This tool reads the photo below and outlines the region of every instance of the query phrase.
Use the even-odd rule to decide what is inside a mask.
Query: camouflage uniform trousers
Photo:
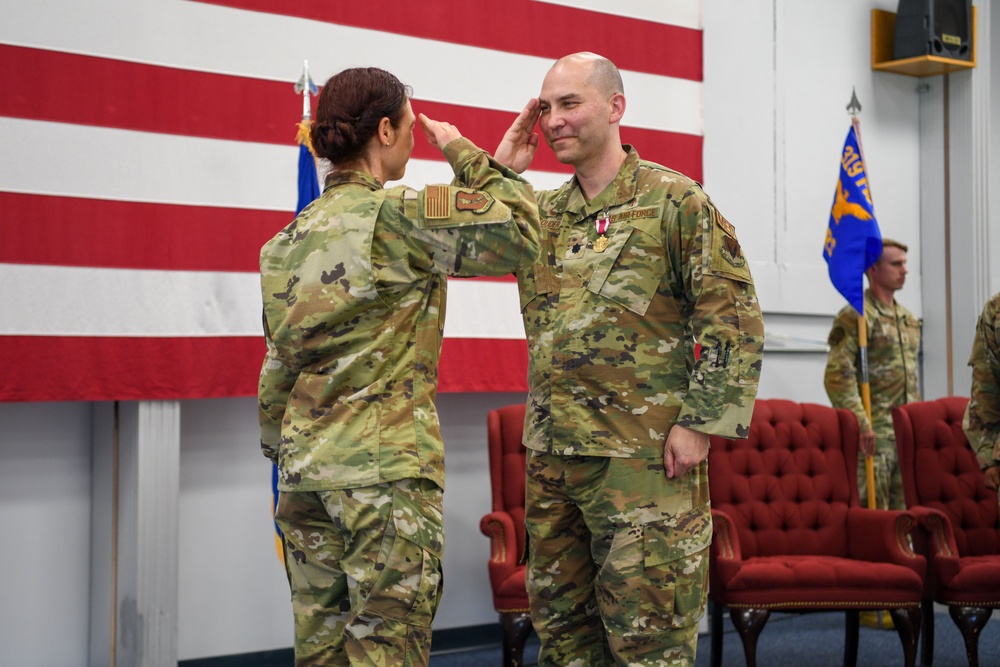
[[[706,461],[677,480],[667,478],[661,460],[555,455],[532,451],[527,462],[526,517],[529,550],[526,580],[533,625],[542,643],[538,667],[598,667],[602,665],[692,667],[695,663],[698,621],[704,613],[710,544],[712,533]]]
[[[877,509],[906,509],[902,481],[899,466],[894,433],[891,424],[888,428],[881,426],[875,428],[875,451],[873,457],[875,495]],[[860,501],[863,507],[868,507],[867,496],[868,498],[865,459],[864,453],[859,452],[857,475]]]
[[[290,585],[295,623],[295,667],[359,666],[374,667],[415,667],[428,665],[431,642],[431,623],[439,603],[442,580],[441,562],[444,537],[441,488],[429,480],[408,479],[361,488],[315,492],[281,492],[274,516],[285,537],[285,562]]]

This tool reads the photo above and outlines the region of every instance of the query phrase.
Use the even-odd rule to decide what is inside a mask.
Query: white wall
[[[91,421],[89,404],[34,403],[0,405],[0,540],[3,555],[0,575],[0,654],[5,664],[39,667],[64,667],[84,664],[87,653],[89,607]]]
[[[916,79],[870,71],[870,8],[895,9],[895,1],[845,0],[834,3],[805,3],[792,0],[707,0],[705,4],[705,186],[736,228],[752,262],[766,315],[769,343],[759,395],[826,402],[822,387],[823,354],[818,351],[841,300],[829,285],[820,253],[836,177],[837,161],[850,121],[845,109],[854,86],[861,101],[863,137],[876,210],[883,233],[910,243],[911,276],[899,299],[919,315],[938,307],[920,299],[933,249],[920,235],[921,216],[941,203],[935,191],[921,193],[921,185],[941,169],[934,154],[933,120],[926,93]],[[253,398],[183,402],[181,416],[178,655],[183,659],[290,647],[292,629],[286,581],[274,553],[269,516],[269,469],[258,449]],[[0,646],[9,664],[62,667],[86,664],[89,603],[90,408],[88,404],[0,404],[0,532],[5,555],[0,584]],[[522,399],[517,394],[441,395],[439,403],[447,454],[445,593],[436,628],[451,628],[495,622],[486,575],[487,541],[478,531],[479,518],[490,509],[485,442],[486,411]],[[937,347],[925,349],[931,367],[938,369],[942,351]],[[997,186],[997,149],[990,154],[991,184]],[[990,292],[1000,289],[1000,274],[990,273]],[[992,119],[994,149],[999,135],[995,110]],[[1000,233],[989,236],[991,248],[1000,247]],[[1000,33],[998,12],[993,12],[993,34]]]

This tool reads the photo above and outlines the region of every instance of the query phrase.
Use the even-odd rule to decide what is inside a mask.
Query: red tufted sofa
[[[907,404],[894,410],[893,415],[901,473],[907,506],[917,516],[921,529],[915,533],[915,547],[929,559],[923,610],[924,637],[921,656],[923,665],[932,665],[934,628],[933,600],[947,605],[951,616],[962,633],[971,667],[978,665],[978,637],[994,609],[1000,607],[1000,522],[997,492],[985,487],[985,477],[962,429],[962,422],[968,398],[949,397],[930,401]]]
[[[481,519],[480,530],[490,538],[491,552],[488,569],[495,608],[498,612],[503,633],[503,667],[522,667],[524,646],[531,627],[525,580],[525,565],[521,559],[525,545],[525,472],[526,450],[522,443],[525,404],[515,404],[488,412],[487,424],[489,459],[492,494],[492,511]]]
[[[710,567],[711,631],[711,665],[722,665],[722,608],[729,608],[732,620],[742,638],[747,667],[756,667],[756,640],[772,611],[846,610],[845,665],[856,665],[858,645],[858,609],[889,609],[903,644],[905,665],[912,667],[916,657],[925,561],[909,547],[909,533],[915,526],[915,517],[907,511],[877,511],[862,508],[858,500],[856,466],[859,429],[852,413],[819,405],[772,399],[756,401],[748,439],[735,441],[713,436],[708,460],[714,530]]]

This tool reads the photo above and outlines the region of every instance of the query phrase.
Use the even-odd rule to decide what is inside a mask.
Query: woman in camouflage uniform
[[[402,186],[384,189],[384,182],[401,179],[413,148],[416,119],[409,103],[410,90],[390,73],[374,68],[356,68],[332,76],[321,93],[311,137],[316,154],[332,163],[323,194],[263,247],[260,264],[267,352],[258,386],[263,453],[278,465],[280,494],[275,517],[285,536],[285,561],[291,589],[296,630],[296,665],[426,665],[429,659],[431,622],[440,598],[443,524],[444,451],[434,404],[445,311],[446,276],[504,275],[537,255],[537,211],[531,186],[461,136],[454,126],[419,117],[429,143],[441,149],[454,171],[456,186],[432,185],[418,191]]]

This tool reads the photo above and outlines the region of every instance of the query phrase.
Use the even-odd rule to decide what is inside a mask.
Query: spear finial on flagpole
[[[850,101],[846,108],[852,116],[856,117],[859,112],[860,114],[862,107],[857,97],[855,88],[852,85],[852,96]]]
[[[309,74],[308,67],[308,61],[304,59],[303,71],[302,75],[296,83],[294,87],[295,93],[303,95],[303,113],[302,118],[304,122],[311,118],[311,110],[310,97],[318,93],[318,88],[312,80]]]

